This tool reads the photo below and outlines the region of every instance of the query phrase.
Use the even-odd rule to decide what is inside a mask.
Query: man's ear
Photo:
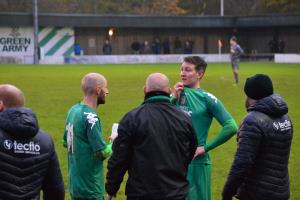
[[[144,92],[145,96],[147,92],[146,90],[146,86],[144,86]]]
[[[0,112],[3,112],[4,110],[4,104],[2,100],[0,100]]]
[[[201,80],[202,79],[204,75],[204,71],[202,70],[201,70],[197,71],[197,72],[199,80]]]
[[[96,87],[96,94],[99,95],[101,93],[102,89],[102,87],[98,85]]]

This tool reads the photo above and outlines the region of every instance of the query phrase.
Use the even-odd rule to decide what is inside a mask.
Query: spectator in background
[[[22,92],[14,85],[0,85],[0,158],[0,170],[1,174],[0,189],[0,199],[7,200],[11,199],[16,200],[35,200],[40,199],[40,192],[43,191],[43,200],[63,200],[65,192],[64,189],[64,184],[54,144],[49,134],[41,130],[38,124],[37,118],[33,111],[24,107],[25,98]]]
[[[112,47],[109,40],[106,40],[104,45],[103,46],[102,50],[104,55],[111,55],[112,53]]]
[[[154,54],[161,54],[162,46],[160,39],[157,37],[156,37],[153,42],[152,45],[152,50]]]
[[[184,44],[184,54],[192,54],[193,49],[193,45],[191,41],[190,40],[186,40]]]
[[[241,200],[288,200],[290,196],[290,186],[288,169],[289,157],[293,133],[293,127],[292,122],[288,115],[288,106],[280,95],[273,93],[273,85],[271,79],[266,75],[262,74],[258,74],[247,79],[244,87],[244,91],[246,95],[246,108],[248,114],[243,121],[238,132],[238,146],[222,195],[224,200],[230,200],[235,196]]]
[[[278,39],[275,35],[272,40],[269,41],[269,46],[271,54],[272,53],[277,53],[278,49]]]
[[[152,54],[152,51],[151,46],[150,46],[148,41],[146,40],[145,40],[142,46],[141,51],[142,54]]]
[[[74,54],[77,55],[81,55],[81,47],[79,43],[75,43],[74,48]]]
[[[134,54],[139,54],[141,49],[141,44],[137,41],[135,40],[131,45],[131,49],[132,49]]]
[[[165,38],[165,40],[163,42],[163,53],[166,54],[170,54],[170,43],[169,38]]]
[[[107,165],[108,170],[106,178],[106,190],[109,200],[116,195],[125,174],[128,170],[128,179],[126,189],[127,200],[184,200],[187,195],[189,186],[186,175],[188,166],[194,155],[197,146],[196,135],[193,128],[192,123],[188,116],[171,104],[170,99],[170,87],[168,78],[164,75],[159,73],[154,73],[148,77],[144,88],[145,98],[144,103],[132,111],[126,114],[120,122],[118,130],[118,136],[113,143],[113,154]]]
[[[284,53],[285,43],[282,39],[279,39],[278,44],[278,53]]]
[[[177,54],[181,54],[182,52],[182,43],[179,38],[180,37],[176,36],[174,42],[174,53]]]

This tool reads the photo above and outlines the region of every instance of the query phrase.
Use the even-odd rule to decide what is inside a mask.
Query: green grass
[[[104,136],[107,141],[112,124],[119,121],[124,114],[140,104],[143,100],[143,87],[146,77],[153,72],[163,72],[170,78],[172,85],[180,80],[179,73],[179,64],[156,64],[154,65],[68,65],[63,66],[51,65],[38,66],[24,65],[0,65],[0,83],[8,83],[13,84],[20,88],[24,93],[26,97],[26,106],[31,108],[37,113],[40,125],[45,130],[50,133],[55,142],[56,148],[59,158],[64,178],[65,183],[67,183],[67,165],[66,152],[60,143],[65,125],[65,118],[67,110],[74,104],[82,99],[82,95],[80,85],[80,81],[84,74],[91,72],[99,72],[106,76],[109,82],[109,88],[110,92],[106,105],[100,106],[98,110],[99,115],[102,120],[104,128]],[[233,83],[230,64],[209,64],[205,77],[200,86],[220,98],[239,124],[245,115],[243,85],[246,78],[247,77],[257,73],[265,73],[270,75],[273,80],[275,91],[281,94],[285,99],[289,106],[289,113],[294,123],[294,128],[295,132],[293,140],[289,167],[290,171],[291,191],[291,199],[296,200],[300,199],[300,161],[299,157],[300,147],[299,135],[296,130],[300,130],[299,124],[300,116],[299,108],[300,96],[300,66],[295,64],[251,63],[241,63],[240,70],[241,84],[235,87],[231,84]],[[236,149],[236,141],[234,137],[227,143],[211,152],[213,167],[212,186],[213,200],[220,199],[223,185],[233,159],[233,155]],[[220,127],[215,121],[210,130],[209,138],[212,138],[218,131]],[[124,182],[118,194],[118,199],[125,199]],[[67,199],[69,199],[69,194],[67,194]]]

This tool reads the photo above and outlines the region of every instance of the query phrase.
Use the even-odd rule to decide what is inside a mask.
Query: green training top
[[[105,149],[106,145],[102,137],[102,129],[100,120],[95,110],[88,106],[82,103],[78,103],[69,110],[67,117],[63,140],[65,145],[67,145],[68,153],[68,170],[69,184],[68,182],[69,191],[73,197],[80,198],[95,198],[99,199],[103,197],[105,193],[104,186],[103,163],[100,159],[96,157],[95,152]]]
[[[184,87],[179,99],[172,99],[172,103],[177,106],[191,117],[192,123],[196,133],[197,134],[198,146],[204,146],[206,152],[203,156],[199,156],[194,159],[191,163],[202,163],[211,164],[210,158],[208,152],[210,150],[222,144],[233,136],[237,132],[237,127],[235,122],[231,115],[226,109],[220,100],[219,100],[213,95],[200,88],[195,89],[191,88]],[[212,122],[213,118],[216,118],[219,123],[224,127],[211,142],[207,143],[208,132]]]

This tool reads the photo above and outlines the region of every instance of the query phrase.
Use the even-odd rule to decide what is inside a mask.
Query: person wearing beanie
[[[241,125],[238,132],[238,147],[227,180],[223,189],[222,196],[222,200],[231,200],[234,195],[237,199],[244,200],[288,200],[290,196],[288,164],[289,156],[293,133],[293,127],[292,122],[288,115],[288,106],[279,94],[274,93],[272,81],[269,76],[262,74],[258,74],[247,79],[244,87],[244,91],[246,95],[246,108],[248,112]]]
[[[255,99],[253,100],[258,100],[273,94],[273,85],[271,80],[267,75],[261,74],[256,74],[256,75],[247,79],[244,87],[244,91],[246,95],[250,98]]]

